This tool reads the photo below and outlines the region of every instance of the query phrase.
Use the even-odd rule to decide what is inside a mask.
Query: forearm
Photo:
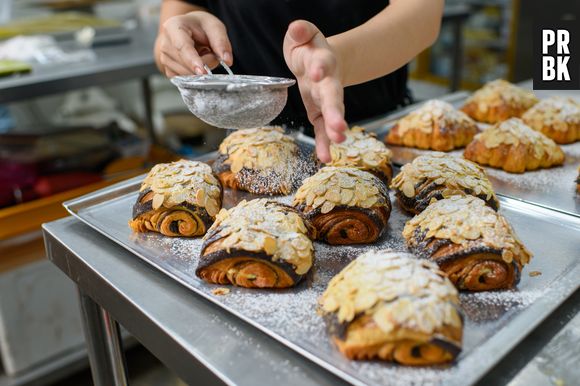
[[[172,17],[186,14],[190,12],[197,11],[205,11],[206,9],[202,7],[198,6],[192,5],[186,2],[178,0],[163,0],[161,6],[160,14],[159,27],[161,29],[165,21]],[[163,72],[163,67],[159,62],[159,42],[160,44],[159,37],[156,41],[154,49],[154,53],[157,66]]]
[[[432,44],[437,38],[440,26],[444,0],[392,0],[390,5],[371,19],[360,26],[340,34],[329,37],[328,41],[336,55],[341,75],[343,85],[347,86],[362,83],[385,75],[394,71],[407,63],[419,53]]]

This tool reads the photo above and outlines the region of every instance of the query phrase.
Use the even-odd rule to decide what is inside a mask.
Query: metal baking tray
[[[154,233],[136,234],[129,229],[128,223],[143,175],[87,195],[64,204],[71,214],[178,282],[245,321],[328,370],[355,385],[460,385],[473,384],[481,377],[580,286],[580,219],[509,198],[501,197],[501,209],[523,241],[535,255],[530,264],[525,267],[518,289],[513,291],[461,294],[462,309],[465,316],[464,345],[462,353],[454,364],[443,367],[410,368],[376,361],[349,361],[338,352],[328,337],[325,324],[317,312],[317,301],[330,279],[357,255],[368,249],[390,248],[406,250],[400,231],[409,217],[394,204],[387,230],[379,242],[369,246],[330,246],[315,242],[315,264],[307,279],[294,288],[285,290],[252,290],[230,287],[231,293],[222,296],[214,295],[211,291],[220,286],[206,284],[194,275],[202,239],[170,238]],[[240,200],[256,197],[249,194],[225,189],[224,204],[227,208]],[[292,200],[290,196],[275,198],[287,204]],[[542,274],[533,277],[528,274],[535,271]]]
[[[580,194],[576,194],[576,181],[580,164],[580,141],[573,144],[560,145],[567,157],[563,166],[526,172],[522,174],[516,174],[489,167],[485,168],[497,194],[531,203],[580,217]],[[361,124],[366,129],[377,133],[378,139],[383,140],[385,136],[398,119],[419,107],[421,103],[405,107],[407,108],[377,120],[366,121]],[[399,166],[412,161],[417,156],[430,153],[432,151],[399,146],[387,145],[393,152],[393,163]],[[440,98],[459,108],[462,105],[469,94],[462,92]],[[461,157],[464,149],[459,149],[448,153],[456,156]],[[480,128],[486,128],[487,124],[480,124]]]

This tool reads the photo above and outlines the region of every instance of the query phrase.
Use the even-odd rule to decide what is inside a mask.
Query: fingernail
[[[228,52],[224,52],[222,58],[222,60],[226,62],[227,63],[231,63],[232,57],[230,53]]]
[[[194,71],[195,74],[198,75],[203,75],[204,73],[203,68],[202,70],[199,66],[195,66]]]

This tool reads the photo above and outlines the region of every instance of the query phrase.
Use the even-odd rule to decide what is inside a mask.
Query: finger
[[[201,56],[204,62],[209,68],[213,70],[215,68],[219,66],[219,62],[216,56],[213,52],[209,53]]]
[[[178,75],[190,75],[192,72],[192,70],[187,68],[177,61],[172,58],[168,55],[162,52],[160,59],[160,61],[164,68],[166,76],[170,77]],[[167,75],[170,70],[171,76]]]
[[[306,68],[308,69],[307,76],[314,82],[318,82],[328,77],[334,76],[337,71],[337,59],[330,49],[326,48],[315,48],[311,50],[311,54],[306,56]]]
[[[314,39],[316,35],[320,33],[319,29],[313,24],[304,20],[296,20],[289,25],[286,35],[287,40],[288,38],[287,44],[292,48],[303,45],[308,43]]]
[[[344,133],[347,129],[347,124],[344,118],[344,113],[343,90],[340,84],[334,79],[327,78],[326,80],[321,82],[317,85],[318,89],[320,108],[324,122],[324,126],[329,139],[338,144],[346,139]]]
[[[331,159],[329,147],[330,147],[330,141],[326,133],[322,119],[318,119],[314,125],[316,150],[317,155],[320,161],[324,163],[330,163]]]
[[[181,61],[184,66],[191,68],[195,74],[200,75],[205,73],[203,66],[203,62],[197,51],[190,31],[188,31],[186,27],[179,23],[173,22],[167,22],[164,26],[171,44],[178,53]]]
[[[209,42],[209,45],[214,53],[228,65],[233,65],[232,47],[229,39],[227,35],[227,31],[223,23],[218,20],[208,19],[203,22],[202,26]]]

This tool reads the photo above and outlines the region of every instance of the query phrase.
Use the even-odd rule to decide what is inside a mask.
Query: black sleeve
[[[208,8],[208,1],[206,0],[180,0],[193,5],[199,6],[201,7]]]

